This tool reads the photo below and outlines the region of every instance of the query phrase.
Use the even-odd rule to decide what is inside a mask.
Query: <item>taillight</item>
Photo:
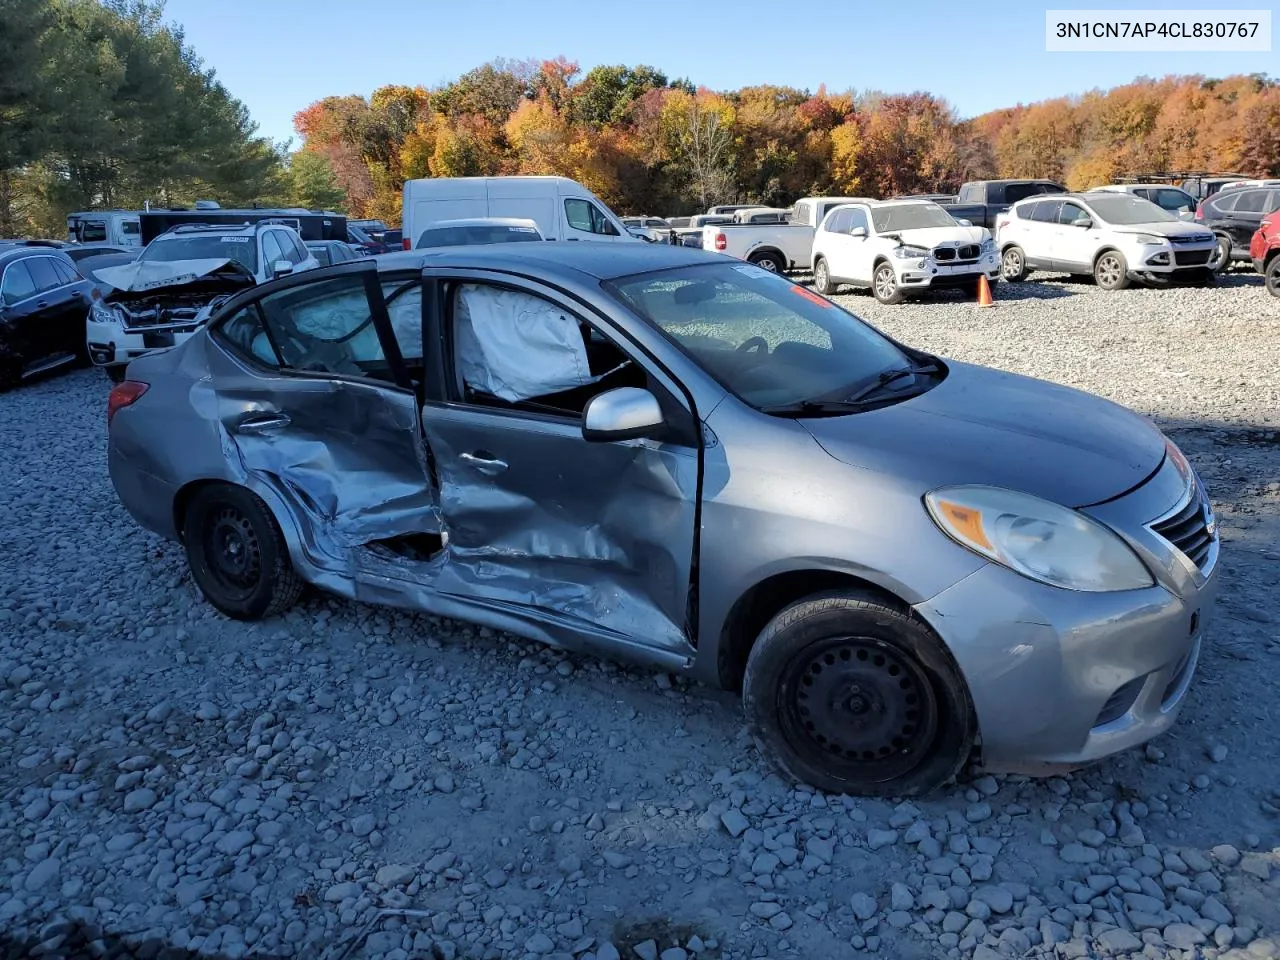
[[[1202,200],[1197,206],[1194,216],[1195,220],[1204,220],[1204,203]]]
[[[135,403],[149,388],[148,384],[138,381],[126,380],[114,387],[109,393],[107,405],[107,422],[109,427],[117,412]]]
[[[411,242],[409,238],[402,238],[402,249],[407,251],[412,249]]]
[[[725,235],[721,232],[716,234],[714,241],[714,246],[717,251],[724,251],[727,246],[727,240]]]

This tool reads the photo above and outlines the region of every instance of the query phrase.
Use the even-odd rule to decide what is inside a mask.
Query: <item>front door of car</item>
[[[402,558],[407,553],[427,559],[439,530],[436,500],[420,432],[417,393],[422,374],[420,277],[381,278],[373,261],[358,261],[337,267],[321,279],[303,272],[215,325],[213,336],[242,358],[240,363],[210,350],[214,381],[202,381],[197,390],[206,392],[245,484],[284,503],[296,521],[308,558],[320,568],[357,581],[357,595],[377,599],[376,585],[388,577],[417,583],[424,574]]]
[[[1089,212],[1082,205],[1069,201],[1063,201],[1058,216],[1058,226],[1054,232],[1051,247],[1051,256],[1055,268],[1077,273],[1091,271],[1094,252],[1098,245],[1098,231]]]
[[[613,324],[553,288],[526,279],[478,271],[426,270],[439,284],[434,310],[440,332],[441,384],[428,394],[422,412],[423,427],[437,472],[448,560],[435,587],[524,617],[568,639],[661,656],[691,655],[690,581],[695,547],[701,433],[680,389],[628,343]],[[583,434],[583,410],[591,398],[622,387],[648,389],[659,399],[666,424],[652,436],[589,442]]]
[[[562,201],[566,240],[610,241],[631,240],[630,235],[623,236],[614,223],[594,201],[585,198],[565,197]]]

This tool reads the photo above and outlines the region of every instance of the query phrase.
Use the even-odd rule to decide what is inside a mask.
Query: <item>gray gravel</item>
[[[5,567],[0,584],[0,931],[55,953],[88,941],[174,946],[224,956],[507,958],[902,957],[1280,957],[1280,635],[1280,422],[1280,311],[1252,277],[1236,276],[1221,289],[1102,292],[1063,281],[999,287],[995,309],[979,311],[957,298],[886,308],[859,294],[846,302],[891,333],[927,349],[1084,387],[1133,406],[1164,424],[1202,471],[1224,527],[1223,592],[1194,692],[1177,728],[1157,743],[1069,776],[1040,781],[978,775],[942,795],[900,804],[825,796],[783,784],[748,743],[734,697],[592,659],[575,657],[455,622],[312,596],[283,619],[254,625],[225,621],[197,598],[180,551],[140,531],[117,505],[104,469],[104,378],[83,370],[0,396],[7,454],[0,466]]]

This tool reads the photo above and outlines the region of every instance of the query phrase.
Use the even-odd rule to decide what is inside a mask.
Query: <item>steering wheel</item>
[[[752,352],[760,354],[768,354],[769,350],[769,345],[767,340],[760,336],[754,336],[749,338],[737,347],[737,352]]]

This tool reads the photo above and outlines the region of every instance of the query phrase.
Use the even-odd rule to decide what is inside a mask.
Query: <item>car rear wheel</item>
[[[1209,264],[1210,268],[1216,272],[1225,271],[1229,266],[1231,261],[1232,245],[1229,237],[1218,235],[1217,240],[1217,248]]]
[[[1100,288],[1108,291],[1124,289],[1129,285],[1127,262],[1122,254],[1113,250],[1104,252],[1095,263],[1093,274],[1095,281]]]
[[[888,263],[883,263],[876,267],[873,274],[872,291],[877,300],[886,304],[897,304],[904,301],[905,295],[899,287],[893,267]]]
[[[294,605],[305,585],[291,564],[284,538],[266,503],[248,489],[228,484],[216,484],[197,491],[185,511],[182,533],[191,572],[198,586],[212,605],[232,619],[253,620],[274,616]]]
[[[781,274],[785,271],[786,265],[778,254],[770,252],[755,253],[748,257],[748,262],[760,267],[768,271]]]
[[[5,392],[15,389],[21,385],[24,363],[21,357],[11,355],[0,357],[0,392]]]
[[[819,293],[829,296],[835,293],[837,285],[832,282],[828,265],[824,258],[819,258],[814,265],[814,286]]]
[[[849,591],[812,596],[783,609],[765,628],[750,652],[743,685],[744,710],[752,733],[768,757],[791,777],[828,792],[886,796],[907,796],[928,792],[955,776],[966,761],[976,734],[968,691],[954,664],[924,623],[866,593]]]
[[[1011,246],[1004,251],[1001,262],[1001,274],[1004,280],[1011,282],[1018,282],[1024,279],[1028,273],[1024,252],[1017,246]]]

